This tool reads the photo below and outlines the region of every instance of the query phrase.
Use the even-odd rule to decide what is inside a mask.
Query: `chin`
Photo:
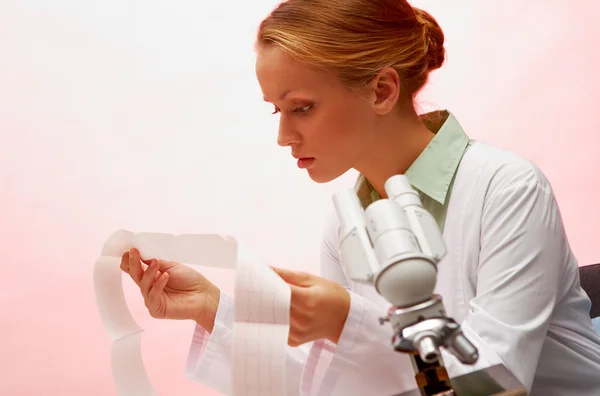
[[[323,172],[322,170],[314,169],[307,169],[308,174],[311,179],[315,182],[320,184],[324,184],[332,181],[338,178],[342,174],[339,174],[331,172]]]

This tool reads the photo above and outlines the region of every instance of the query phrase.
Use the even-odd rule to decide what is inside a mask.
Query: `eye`
[[[311,103],[310,105],[308,105],[294,109],[295,114],[296,113],[300,113],[304,114],[311,110],[313,106]]]
[[[313,107],[312,103],[308,105],[296,108],[295,108],[291,111],[294,113],[298,113],[302,115],[304,115],[310,111]],[[276,105],[272,114],[276,114],[281,112],[281,108],[280,110]]]

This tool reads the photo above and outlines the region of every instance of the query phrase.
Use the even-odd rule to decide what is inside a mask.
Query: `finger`
[[[297,310],[300,316],[313,316],[315,309],[318,309],[317,302],[317,295],[315,295],[314,288],[307,287],[290,284],[289,286],[291,291],[291,304],[290,308],[293,310]]]
[[[300,286],[293,284],[288,284],[289,287],[291,292],[291,298],[293,303],[296,303],[304,300],[309,292],[310,289],[305,287]],[[295,305],[297,304],[293,304],[291,305]]]
[[[297,333],[297,332],[290,322],[290,326],[288,336],[288,345],[294,347],[298,346],[299,336]]]
[[[158,264],[156,260],[152,260],[150,264],[146,270],[145,270],[140,282],[140,289],[143,297],[146,299],[152,286],[156,279],[158,270]]]
[[[142,259],[141,262],[146,264],[149,265],[152,261],[153,260],[157,260],[156,261],[158,265],[158,269],[160,272],[164,272],[171,268],[172,267],[178,264],[177,262],[162,260],[163,259]]]
[[[314,320],[298,317],[293,317],[290,321],[290,326],[288,340],[288,344],[291,346],[297,346],[320,339],[325,338],[322,329],[316,328],[315,329]]]
[[[287,283],[299,286],[311,286],[314,282],[313,275],[305,272],[295,271],[275,267],[271,267],[275,273],[276,273]]]
[[[129,253],[129,273],[132,278],[137,285],[139,285],[143,274],[142,265],[140,261],[139,253],[136,248],[132,248]]]
[[[305,339],[305,335],[291,329],[288,338],[288,345],[292,347],[297,347],[307,342]]]
[[[297,347],[301,345],[301,342],[297,339],[291,334],[290,335],[288,338],[288,345],[291,347]]]
[[[159,277],[154,283],[150,289],[146,300],[147,302],[147,306],[151,312],[156,313],[160,306],[160,298],[166,285],[168,281],[169,277],[168,273],[164,272]]]
[[[126,273],[129,273],[129,252],[127,252],[123,254],[121,260],[120,269]]]
[[[298,315],[292,314],[290,318],[290,332],[296,335],[296,339],[299,336],[305,336],[311,329],[312,324],[313,324],[309,318],[305,318]]]

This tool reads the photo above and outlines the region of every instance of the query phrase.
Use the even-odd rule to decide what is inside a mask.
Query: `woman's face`
[[[257,53],[256,74],[266,102],[274,104],[274,110],[280,116],[278,144],[284,147],[289,146],[293,157],[297,159],[299,167],[308,171],[309,175],[315,182],[325,183],[335,179],[354,167],[366,153],[372,140],[376,116],[367,96],[353,92],[344,87],[335,75],[317,70],[292,58],[276,47],[261,47]]]

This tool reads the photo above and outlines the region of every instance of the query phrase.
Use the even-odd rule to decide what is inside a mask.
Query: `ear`
[[[374,101],[372,104],[377,114],[384,115],[392,111],[398,101],[401,88],[399,75],[397,71],[390,67],[388,67],[381,70],[376,77],[372,79],[369,85],[374,95]]]

